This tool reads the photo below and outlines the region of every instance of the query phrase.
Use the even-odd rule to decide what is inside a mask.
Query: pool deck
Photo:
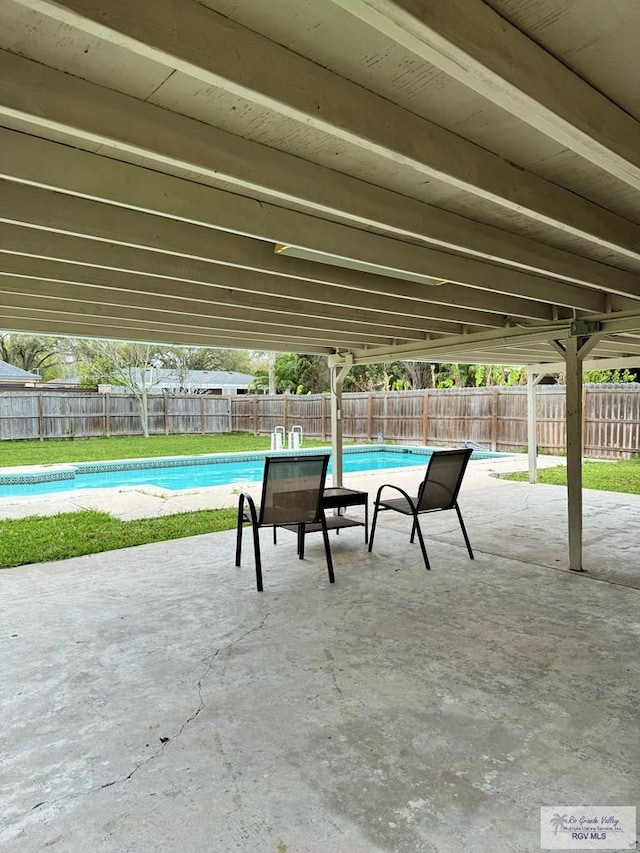
[[[476,559],[469,560],[454,513],[436,513],[423,523],[433,571],[425,572],[418,546],[410,546],[407,518],[383,514],[372,554],[364,546],[361,527],[330,536],[337,582],[328,584],[321,537],[309,535],[304,562],[296,559],[294,537],[262,538],[265,592],[257,594],[249,547],[239,570],[234,567],[234,530],[0,572],[5,628],[0,634],[3,686],[0,720],[1,780],[0,846],[4,853],[150,853],[529,853],[540,848],[540,806],[607,804],[633,806],[640,801],[638,610],[640,581],[639,496],[585,491],[585,575],[566,572],[566,492],[558,487],[505,482],[493,475],[527,461],[519,458],[471,463],[460,500]],[[32,500],[3,507],[4,515],[98,507],[126,518],[236,503],[235,491],[221,488],[169,497],[132,491]],[[346,484],[371,492],[385,479],[415,487],[420,472],[407,470],[349,477]]]
[[[104,489],[85,489],[39,496],[0,498],[0,518],[19,518],[31,515],[49,515],[86,509],[103,510],[123,520],[164,515],[200,509],[236,506],[240,491],[247,491],[256,498],[260,497],[261,484],[252,481],[240,484],[174,491],[152,486],[133,486]],[[424,469],[424,463],[414,467],[393,469],[373,472],[345,473],[344,482],[345,487],[369,491],[371,501],[379,485],[391,481],[413,491]],[[464,484],[488,476],[513,471],[527,470],[527,456],[520,454],[514,456],[474,461],[468,465]],[[543,456],[539,461],[539,467],[564,463],[563,458]],[[34,470],[32,466],[21,470]],[[331,474],[326,481],[330,484]]]

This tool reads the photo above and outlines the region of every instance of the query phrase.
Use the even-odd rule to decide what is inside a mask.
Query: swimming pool
[[[173,491],[262,481],[265,453],[230,454],[213,454],[198,456],[127,460],[32,467],[0,470],[0,498],[19,497],[53,494],[85,489],[133,487],[147,485]],[[382,446],[345,447],[343,457],[343,472],[350,473],[426,465],[433,448],[421,447]],[[471,459],[501,457],[507,454],[474,451]],[[326,448],[312,448],[296,451],[311,454],[328,452]],[[285,452],[276,455],[291,455]]]

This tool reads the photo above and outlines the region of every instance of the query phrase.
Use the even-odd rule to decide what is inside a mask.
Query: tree
[[[405,390],[410,384],[407,378],[405,364],[399,361],[365,365],[355,365],[345,379],[344,386],[344,391],[376,391]]]
[[[267,391],[271,394],[278,393],[311,394],[329,390],[330,380],[327,360],[324,356],[287,353],[269,353],[267,366],[254,371],[254,381],[250,387],[253,392]]]
[[[157,357],[162,367],[176,371],[177,375],[186,376],[188,372],[193,370],[226,371],[246,373],[253,373],[254,370],[251,355],[248,350],[221,349],[171,346],[158,348]]]
[[[616,369],[606,370],[602,369],[590,370],[584,371],[583,380],[586,383],[624,383],[637,381],[637,375],[626,369]]]
[[[277,352],[268,352],[268,373],[267,380],[268,392],[271,396],[277,394],[276,385],[276,366]]]
[[[431,388],[435,387],[434,369],[435,365],[431,363],[416,361],[403,361],[407,379],[413,389],[418,389]]]
[[[297,357],[297,377],[298,383],[296,387],[296,393],[303,393],[312,394],[321,393],[330,389],[330,375],[327,358],[319,355],[301,355]]]
[[[84,341],[81,349],[91,354],[90,360],[78,366],[82,385],[113,384],[125,387],[133,395],[137,402],[144,437],[149,437],[148,397],[151,392],[159,387],[158,369],[160,365],[159,349],[156,345],[133,343],[123,343],[115,341],[100,341],[88,342]],[[166,373],[162,378],[166,380]]]
[[[60,339],[53,337],[45,337],[12,333],[1,333],[0,338],[0,359],[5,362],[21,368],[29,372],[39,374],[43,380],[55,378],[60,363],[63,359],[67,348]]]
[[[118,385],[122,384],[116,367],[113,360],[109,354],[96,352],[89,360],[78,364],[77,370],[80,387],[85,388],[96,388],[99,384],[114,385]]]
[[[504,365],[475,365],[475,384],[478,388],[484,384],[487,386],[507,386],[526,385],[527,381],[526,369],[520,366]]]

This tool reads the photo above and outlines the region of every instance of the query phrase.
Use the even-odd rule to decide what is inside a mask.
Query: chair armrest
[[[380,502],[382,492],[384,488],[392,489],[400,493],[407,501],[413,512],[416,512],[416,507],[414,501],[407,492],[398,486],[390,484],[384,484],[380,486],[377,492],[375,500],[375,506]]]
[[[241,493],[239,497],[238,510],[238,516],[247,518],[247,520],[251,522],[254,527],[258,527],[258,521],[255,503],[251,495],[247,493]],[[244,507],[246,501],[249,510],[245,512]]]

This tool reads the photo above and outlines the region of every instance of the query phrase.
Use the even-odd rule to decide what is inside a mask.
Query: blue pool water
[[[165,460],[133,460],[109,463],[81,463],[57,467],[67,469],[59,473],[65,478],[40,482],[3,483],[0,475],[0,498],[55,494],[84,489],[127,487],[150,485],[173,491],[263,480],[264,454],[248,454],[239,459],[224,455],[215,461],[210,457],[193,457],[188,460],[171,459]],[[370,449],[346,448],[343,457],[343,471],[348,473],[427,465],[431,448],[387,448]],[[505,454],[473,452],[473,458],[499,457]],[[322,449],[313,449],[308,453],[322,453]],[[4,477],[9,472],[5,468]]]

